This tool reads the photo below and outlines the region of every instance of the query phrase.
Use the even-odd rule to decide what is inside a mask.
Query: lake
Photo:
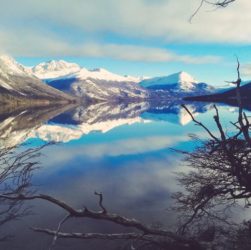
[[[20,110],[3,110],[0,116],[0,130],[1,146],[6,148],[22,145],[14,150],[18,151],[38,147],[46,143],[52,143],[41,149],[42,156],[38,156],[39,167],[32,171],[31,182],[31,189],[36,192],[50,195],[66,202],[76,208],[88,207],[89,209],[98,210],[98,197],[94,195],[94,191],[103,193],[103,204],[108,211],[136,219],[153,226],[175,229],[180,215],[169,208],[173,205],[172,194],[178,191],[183,191],[183,187],[177,183],[177,172],[187,173],[190,168],[184,159],[184,155],[176,150],[193,152],[196,146],[195,142],[191,138],[191,134],[195,135],[203,140],[209,140],[209,134],[200,126],[196,126],[191,117],[184,108],[177,103],[159,106],[150,106],[146,102],[116,104],[100,103],[91,105],[87,107],[49,107]],[[0,227],[1,235],[13,235],[9,239],[0,243],[0,248],[5,250],[23,249],[28,250],[49,249],[53,237],[42,233],[34,232],[30,227],[38,227],[55,229],[66,213],[58,207],[45,201],[32,200],[25,202],[24,207],[29,207],[29,213],[9,221]],[[72,232],[130,232],[129,228],[114,225],[110,222],[98,221],[86,219],[73,219],[63,225],[61,231]],[[117,249],[128,242],[89,240],[59,239],[53,249],[94,249]],[[195,118],[207,126],[214,135],[221,136],[214,120],[215,110],[212,103],[186,103],[186,107],[190,110]],[[234,128],[229,121],[236,122],[238,115],[238,108],[221,104],[218,107],[222,126],[228,134],[234,133]],[[238,220],[245,217],[244,213],[233,213]]]

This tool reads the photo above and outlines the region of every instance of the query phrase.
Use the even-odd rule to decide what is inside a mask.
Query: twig
[[[99,206],[101,207],[102,211],[102,213],[107,213],[107,211],[105,207],[103,205],[103,197],[102,193],[99,193],[95,191],[94,194],[98,196],[99,196]]]
[[[99,220],[103,220],[112,222],[116,224],[137,229],[145,234],[150,235],[160,236],[164,236],[176,241],[179,241],[180,243],[189,244],[191,243],[191,240],[179,236],[173,232],[164,230],[151,228],[135,219],[130,219],[116,214],[110,213],[102,213],[85,209],[81,209],[77,210],[72,207],[64,202],[47,195],[39,194],[41,195],[28,196],[20,195],[16,196],[0,195],[0,199],[1,198],[12,200],[29,200],[40,199],[48,201],[55,205],[56,205],[68,212],[72,217],[85,218],[89,218]]]
[[[215,114],[214,119],[220,132],[221,136],[221,140],[224,142],[226,141],[226,137],[224,132],[220,121],[219,116],[218,107],[217,109],[216,105],[214,105],[214,109],[216,110],[216,116]]]
[[[63,218],[59,223],[56,231],[55,232],[53,239],[53,240],[49,249],[50,250],[52,250],[55,245],[58,238],[59,232],[61,228],[61,227],[63,224],[64,223],[72,216],[68,214],[68,215]]]
[[[53,230],[41,228],[32,227],[31,229],[37,232],[45,233],[49,235],[55,235],[57,232],[58,237],[61,238],[72,238],[77,239],[75,238],[84,239],[93,239],[112,240],[119,240],[138,239],[142,239],[146,238],[149,239],[152,237],[143,234],[135,233],[122,233],[112,234],[92,233],[72,233],[58,232]]]
[[[194,122],[196,124],[200,126],[205,129],[210,136],[211,137],[218,142],[219,142],[219,139],[213,135],[209,129],[202,123],[196,120],[193,115],[187,107],[183,104],[182,107],[187,111],[191,118]]]
[[[192,15],[190,16],[189,21],[191,23],[193,18],[195,17],[202,7],[204,3],[214,6],[218,7],[217,8],[221,7],[224,8],[228,6],[230,4],[236,1],[237,0],[219,0],[214,2],[207,0],[201,0],[200,4],[199,5]]]

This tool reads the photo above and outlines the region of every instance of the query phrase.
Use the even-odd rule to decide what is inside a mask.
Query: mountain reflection
[[[46,193],[63,200],[77,208],[83,208],[82,203],[95,210],[97,205],[91,194],[97,189],[104,193],[104,203],[109,211],[139,219],[155,228],[168,228],[179,237],[197,244],[197,248],[177,243],[163,237],[161,248],[154,245],[144,249],[193,249],[211,249],[221,250],[223,246],[230,250],[235,249],[241,250],[249,248],[249,216],[245,224],[241,222],[243,218],[238,218],[231,213],[233,209],[239,213],[250,206],[251,188],[250,181],[251,151],[249,133],[249,121],[242,109],[236,110],[231,109],[233,116],[239,116],[238,121],[232,124],[234,128],[225,132],[221,123],[221,112],[211,104],[176,103],[160,106],[141,103],[116,104],[98,103],[83,107],[60,107],[11,111],[1,113],[1,139],[2,147],[7,149],[7,145],[18,145],[30,138],[36,138],[47,141],[70,142],[45,149],[46,157],[42,157],[43,168],[38,170],[31,168],[24,177],[17,172],[12,172],[18,179],[24,181],[5,190],[6,185],[0,190],[9,196],[18,198],[20,194],[27,196],[34,194],[31,183],[38,184],[39,193]],[[28,225],[54,229],[60,219],[65,215],[56,208],[46,203],[41,204],[37,200],[32,201],[33,209],[40,216],[24,217],[22,195],[19,200],[15,198],[15,203],[2,199],[3,216],[3,220],[8,219],[13,228],[18,225],[5,211],[12,211],[13,219],[23,217],[25,221],[20,232],[16,232],[17,236],[25,240],[25,249],[35,249],[34,243],[29,240],[31,234],[46,250],[49,246],[48,239],[23,227]],[[89,221],[79,222],[75,219],[68,222],[62,231],[110,232],[120,232],[122,228],[98,221],[92,223]],[[130,130],[130,137],[118,131],[118,137],[110,135],[103,139],[70,143],[71,140],[76,139],[95,131],[106,133],[116,127],[137,123],[146,127],[158,123],[145,134],[141,135],[142,126],[134,127]],[[122,242],[102,243],[95,241],[91,244],[81,241],[72,242],[58,240],[55,249],[80,249],[84,246],[91,250],[102,249],[118,249]],[[216,116],[207,118],[205,125],[201,124],[198,115],[208,111]],[[20,244],[20,238],[10,243],[3,243],[4,249],[13,249]],[[18,161],[15,154],[11,159],[26,167],[38,162],[31,156],[35,161]],[[192,126],[184,127],[175,124],[184,125],[193,120],[198,126],[196,131],[191,131]],[[28,152],[34,152],[34,145],[24,145]],[[178,146],[180,149],[177,154],[167,148]],[[182,133],[195,133],[191,141]],[[134,247],[140,246],[141,240],[132,242]],[[177,185],[174,172],[180,172]],[[5,233],[13,231],[4,225]],[[0,161],[9,162],[0,154]],[[229,109],[221,109],[222,113],[229,113]],[[131,249],[130,241],[124,249]],[[19,152],[19,148],[13,147],[14,151]],[[174,210],[166,209],[173,206]],[[201,134],[201,128],[206,132]],[[170,199],[172,192],[174,200]],[[34,175],[33,181],[29,178]],[[181,161],[183,154],[185,159]]]
[[[33,136],[35,130],[52,118],[61,113],[72,107],[71,105],[67,106],[50,106],[38,107],[23,109],[12,109],[2,106],[0,110],[0,146],[4,145],[6,147],[12,147],[21,143]]]
[[[168,105],[156,106],[151,106],[147,111],[142,114],[142,117],[145,119],[154,120],[167,121],[171,123],[178,124],[183,126],[186,125],[192,121],[192,118],[182,106],[185,102],[181,102],[179,103],[173,103]],[[186,103],[186,105],[190,111],[195,116],[208,111],[212,109],[213,105],[205,103],[201,103],[197,102],[199,103]]]
[[[0,115],[0,139],[8,138],[4,143],[13,146],[25,141],[30,138],[38,138],[46,141],[63,142],[67,142],[81,138],[83,136],[95,131],[105,133],[117,127],[124,125],[130,125],[136,123],[147,123],[153,121],[160,120],[177,124],[184,125],[188,124],[192,119],[181,106],[182,103],[172,103],[165,104],[161,103],[162,106],[154,105],[148,102],[126,103],[105,103],[92,104],[87,106],[79,106],[75,107],[71,105],[64,107],[59,106],[55,107],[44,107],[20,110],[16,109],[17,110],[2,109]],[[205,103],[189,104],[189,108],[194,115],[210,110],[212,106]]]

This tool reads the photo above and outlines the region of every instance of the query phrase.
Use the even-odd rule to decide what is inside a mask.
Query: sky
[[[204,5],[197,15],[189,22],[190,17],[199,5],[201,0],[52,0],[1,0],[0,17],[0,52],[9,54],[25,65],[30,66],[53,59],[60,59],[78,63],[85,68],[104,68],[118,74],[141,76],[162,76],[184,70],[194,76],[197,80],[219,85],[223,85],[225,80],[236,80],[236,54],[241,62],[241,72],[244,80],[251,79],[251,18],[250,12],[251,6],[251,0],[237,0],[226,8],[215,9],[208,5]]]

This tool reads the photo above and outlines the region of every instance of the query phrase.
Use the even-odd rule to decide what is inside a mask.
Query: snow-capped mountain
[[[75,77],[75,78],[84,80],[89,78],[98,80],[102,80],[120,82],[132,82],[136,83],[140,81],[142,79],[138,77],[128,76],[123,76],[110,72],[105,69],[101,68],[91,69],[93,70],[88,70],[84,68],[83,67],[80,71],[72,75],[69,75],[68,78],[72,78]]]
[[[182,71],[177,73],[169,75],[170,76],[157,77],[141,81],[140,84],[141,86],[152,90],[161,91],[167,91],[171,92],[193,94],[204,93],[213,91],[213,87],[205,83],[199,82],[192,77],[192,76],[185,72]]]
[[[194,86],[192,85],[198,83],[192,76],[185,72],[182,71],[180,72],[166,76],[160,77],[156,77],[144,80],[140,83],[141,85],[141,86],[149,88],[149,87],[158,86],[164,86],[168,85],[177,84],[178,83],[182,89],[189,90]]]
[[[57,61],[53,60],[50,61],[41,63],[33,67],[26,68],[27,73],[31,73],[37,77],[41,79],[52,79],[64,76],[71,74],[73,74],[81,70],[81,68],[78,64],[66,62],[62,60]]]
[[[91,101],[108,101],[134,99],[167,99],[174,98],[179,99],[185,96],[190,96],[207,94],[213,92],[214,88],[208,84],[195,80],[192,76],[187,73],[182,71],[168,76],[149,78],[148,79],[144,78],[118,75],[101,68],[89,70],[85,68],[81,68],[78,64],[68,62],[61,60],[57,61],[53,60],[52,61],[41,63],[31,68],[26,68],[26,71],[38,77],[53,87],[62,91],[67,92],[79,97],[88,102]]]
[[[55,59],[50,61],[41,63],[33,67],[26,67],[26,71],[33,74],[37,77],[44,80],[66,79],[70,79],[75,78],[84,80],[90,78],[100,80],[114,81],[123,82],[138,82],[142,80],[142,77],[124,76],[119,75],[108,71],[102,68],[98,68],[89,70],[85,68],[81,68],[79,64],[67,62],[63,60],[56,61]]]
[[[90,78],[85,80],[77,79],[73,81],[70,87],[70,92],[77,96],[85,98],[101,100],[107,101],[108,100],[116,100],[139,99],[144,99],[148,97],[148,91],[136,84],[132,82],[127,82],[107,80],[102,80]],[[56,87],[55,82],[50,85]]]
[[[137,84],[143,78],[128,76],[124,76],[118,75],[101,68],[90,70],[83,68],[76,64],[66,62],[61,60],[62,61],[51,61],[46,63],[42,63],[32,68],[27,69],[28,71],[46,82],[51,86],[60,90],[71,93],[76,96],[84,98],[86,100],[104,100],[137,99],[145,99],[148,95],[148,91]]]
[[[0,93],[1,95],[0,102],[8,102],[14,99],[18,99],[24,101],[38,100],[49,101],[59,101],[67,100],[65,101],[73,100],[73,98],[64,93],[49,86],[43,82],[33,75],[27,72],[26,68],[18,63],[12,58],[6,55],[0,55]]]

